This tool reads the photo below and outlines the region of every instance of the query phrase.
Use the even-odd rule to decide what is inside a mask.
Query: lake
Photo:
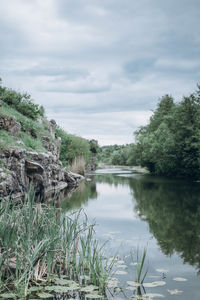
[[[106,246],[108,255],[113,256],[118,253],[121,260],[124,260],[113,276],[119,279],[119,286],[124,287],[124,294],[120,292],[116,297],[124,298],[133,296],[133,292],[126,289],[128,281],[135,280],[137,264],[137,251],[141,257],[146,247],[147,251],[144,272],[148,267],[148,272],[144,281],[146,286],[142,293],[160,294],[154,299],[171,299],[175,298],[185,300],[191,299],[195,300],[200,299],[200,277],[198,276],[200,268],[200,183],[166,179],[145,174],[139,174],[128,168],[114,168],[98,169],[94,175],[90,175],[87,180],[81,182],[77,190],[62,201],[62,207],[67,211],[83,208],[89,219],[97,222],[96,231],[97,238],[102,241],[109,240]],[[164,285],[153,287],[148,287],[148,283],[157,281]]]

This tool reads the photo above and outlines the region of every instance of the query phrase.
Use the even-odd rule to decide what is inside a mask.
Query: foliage
[[[5,150],[7,149],[11,146],[12,146],[16,145],[16,141],[15,140],[12,136],[8,134],[8,132],[4,130],[0,130],[0,152],[1,150]]]
[[[44,116],[44,108],[34,103],[29,94],[25,93],[20,93],[2,86],[2,81],[0,78],[0,97],[2,101],[6,103],[10,106],[14,108],[22,114],[34,120],[35,120],[39,117],[37,116]]]
[[[61,128],[58,125],[56,128],[55,134],[56,132],[56,137],[60,137],[61,138],[60,159],[62,161],[63,165],[73,164],[73,162],[79,158],[81,162],[82,161],[85,160],[86,164],[89,160],[91,154],[90,149],[90,145],[89,141],[81,137],[70,134],[66,132]]]
[[[98,153],[97,157],[99,161],[107,164],[118,165],[129,165],[133,163],[133,160],[130,159],[131,150],[133,146],[133,144],[122,145],[118,145],[114,144],[116,145],[103,146],[100,148]]]
[[[42,136],[48,136],[51,143],[57,144],[59,142],[52,137],[49,131],[49,122],[44,116],[44,109],[33,103],[28,94],[21,94],[15,91],[2,86],[0,78],[0,98],[2,101],[2,105],[0,111],[0,115],[5,116],[14,117],[21,126],[21,132],[19,137],[12,136],[5,132],[1,132],[0,141],[0,145],[1,149],[8,148],[13,145],[20,145],[16,143],[21,139],[20,147],[39,152],[45,152],[47,151],[43,145]],[[94,140],[89,141],[83,138],[70,134],[66,132],[58,126],[56,126],[55,131],[56,137],[61,137],[60,158],[64,166],[70,166],[71,169],[77,172],[84,173],[85,167],[89,161],[91,154],[95,155],[98,150],[98,143]],[[40,122],[38,122],[38,117],[40,117]]]
[[[103,291],[108,275],[108,266],[102,250],[102,246],[94,239],[94,224],[88,226],[87,217],[81,216],[80,212],[70,215],[62,214],[60,209],[53,206],[35,203],[33,193],[29,192],[28,197],[20,206],[4,199],[0,203],[0,281],[8,286],[10,284],[14,284],[16,289],[20,289],[24,286],[24,293],[27,294],[27,289],[30,284],[42,281],[47,281],[51,282],[51,275],[67,275],[70,279],[73,277],[80,281],[80,276],[87,275],[93,284],[98,285]],[[82,221],[79,220],[80,216]]]
[[[172,97],[166,94],[160,101],[156,110],[150,120],[150,123],[146,126],[140,128],[136,133],[136,138],[137,144],[134,150],[134,153],[137,164],[146,167],[154,174],[178,177],[187,177],[193,179],[198,179],[200,176],[200,100],[200,89],[198,85],[198,91],[188,97],[184,97],[179,103],[175,103]]]
[[[21,132],[21,137],[22,141],[24,144],[27,150],[34,150],[38,152],[44,152],[46,151],[44,147],[43,146],[41,139],[37,138],[33,138],[33,137],[24,132]]]
[[[93,139],[89,141],[90,146],[90,150],[93,155],[97,154],[99,150],[99,148],[98,141]]]

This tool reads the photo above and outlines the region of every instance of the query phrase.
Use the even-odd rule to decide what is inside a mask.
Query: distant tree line
[[[105,146],[101,147],[98,156],[99,160],[105,163],[110,163],[116,165],[139,165],[146,168],[152,173],[159,175],[190,178],[195,180],[200,178],[200,85],[197,85],[197,91],[187,97],[183,97],[182,101],[175,102],[172,96],[166,95],[161,98],[155,111],[152,116],[148,125],[140,127],[140,129],[134,133],[136,138],[135,144]]]
[[[106,164],[119,165],[131,165],[132,163],[132,157],[133,149],[131,149],[135,146],[132,144],[123,145],[119,145],[115,144],[115,145],[102,146],[99,150],[97,157],[98,157],[98,160]]]

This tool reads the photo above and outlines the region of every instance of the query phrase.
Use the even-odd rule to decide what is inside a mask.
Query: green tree
[[[137,163],[148,168],[152,172],[156,174],[169,176],[182,177],[188,177],[192,179],[196,179],[200,178],[200,89],[198,85],[198,91],[188,97],[184,97],[183,100],[178,103],[174,103],[173,98],[167,95],[161,98],[157,108],[150,120],[148,125],[140,128],[136,133],[136,147],[134,151]]]

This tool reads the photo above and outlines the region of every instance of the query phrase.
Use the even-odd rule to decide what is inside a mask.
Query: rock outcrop
[[[8,131],[11,135],[18,136],[19,136],[21,130],[21,126],[20,123],[18,123],[14,117],[6,116],[0,116],[0,130],[4,130]]]
[[[0,197],[6,197],[10,195],[13,198],[20,197],[24,195],[27,191],[30,185],[34,186],[35,193],[43,197],[45,197],[48,193],[68,187],[70,188],[72,187],[74,188],[83,177],[80,175],[71,173],[66,171],[62,166],[62,164],[56,156],[49,152],[47,153],[42,153],[26,151],[26,150],[19,147],[13,147],[0,154],[1,165],[4,165],[0,169]]]

